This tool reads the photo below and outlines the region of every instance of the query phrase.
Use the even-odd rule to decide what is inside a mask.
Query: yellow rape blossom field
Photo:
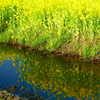
[[[100,0],[0,0],[0,42],[3,42],[15,44],[20,44],[25,46],[29,46],[40,50],[47,50],[51,52],[51,51],[62,52],[62,54],[79,55],[80,57],[94,59],[99,59],[100,55],[100,4]]]

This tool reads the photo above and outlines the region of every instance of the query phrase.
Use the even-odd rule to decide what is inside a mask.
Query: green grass
[[[99,0],[98,2],[92,1],[91,2],[94,6],[91,8],[89,8],[89,1],[85,1],[79,6],[80,1],[77,0],[76,4],[73,0],[70,2],[72,3],[65,1],[65,3],[58,1],[62,3],[61,4],[56,2],[56,0],[53,5],[51,0],[49,0],[51,3],[47,2],[42,2],[39,0],[37,2],[30,0],[30,3],[26,0],[20,3],[19,4],[20,0],[17,1],[19,2],[14,1],[8,4],[7,4],[5,0],[5,6],[1,0],[0,17],[0,42],[12,43],[14,44],[16,43],[29,46],[34,48],[38,48],[39,50],[43,50],[47,49],[49,51],[56,51],[58,50],[65,54],[68,53],[75,54],[81,56],[85,59],[88,58],[93,58],[91,59],[98,58],[100,55],[100,25],[99,27],[100,22],[99,11],[97,13],[97,9],[94,7],[98,4]],[[27,3],[29,3],[29,6],[26,6]],[[71,6],[68,6],[68,2],[69,4]],[[47,5],[49,6],[47,8],[46,4]],[[71,5],[74,4],[73,6]]]

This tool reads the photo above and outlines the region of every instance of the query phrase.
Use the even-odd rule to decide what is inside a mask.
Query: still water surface
[[[44,54],[41,52],[36,52],[38,51],[33,52],[26,50],[28,49],[23,49],[17,50],[19,49],[15,46],[11,46],[5,45],[7,46],[0,45],[0,89],[1,89],[10,85],[20,84],[21,89],[17,90],[17,92],[13,92],[16,94],[23,97],[24,95],[28,93],[22,94],[23,91],[27,89],[29,93],[34,94],[40,95],[43,98],[49,100],[49,99],[52,100],[100,100],[100,63],[97,63],[83,62],[78,59],[71,57],[61,56],[57,56],[53,54],[47,53],[49,54]]]

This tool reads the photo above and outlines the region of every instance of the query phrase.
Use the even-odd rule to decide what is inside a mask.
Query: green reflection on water
[[[0,61],[2,66],[4,60],[10,60],[10,56],[13,61],[12,65],[13,64],[16,68],[16,74],[19,70],[21,72],[19,76],[20,78],[21,79],[17,81],[21,81],[26,80],[28,84],[34,84],[34,88],[36,93],[37,92],[40,84],[41,84],[41,90],[42,92],[43,88],[45,93],[45,90],[49,91],[48,95],[52,92],[57,92],[54,94],[54,98],[55,97],[60,94],[62,94],[63,91],[65,91],[65,95],[63,92],[63,97],[70,96],[68,97],[76,96],[76,99],[80,100],[86,96],[87,100],[91,95],[91,99],[95,100],[94,99],[96,91],[98,90],[98,93],[100,93],[100,64],[98,63],[82,62],[72,57],[70,57],[62,56],[58,57],[53,54],[47,53],[49,54],[43,55],[43,53],[41,52],[29,52],[29,51],[25,49],[20,49],[19,51],[17,47],[1,46],[0,47]],[[20,63],[18,66],[18,61],[20,61]],[[50,86],[50,87],[47,86],[51,85]]]

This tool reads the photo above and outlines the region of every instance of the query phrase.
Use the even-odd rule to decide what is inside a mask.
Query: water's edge
[[[49,53],[53,54],[57,56],[67,56],[71,57],[69,56],[76,58],[80,59],[79,60],[79,61],[86,62],[100,62],[100,57],[88,58],[84,58],[81,56],[73,53],[71,54],[70,52],[70,54],[66,52],[64,55],[60,50],[52,51],[51,52],[47,50],[46,49],[41,51],[39,50],[37,49],[39,48],[34,48],[29,46],[16,43],[13,44],[13,43],[0,42],[0,46],[1,45],[7,46],[6,45],[12,46],[16,46],[18,49],[19,50],[24,48],[27,49],[32,52],[33,50],[33,52],[36,51],[43,52],[43,54],[48,54]]]
[[[2,90],[1,92],[0,90],[0,100],[3,99],[1,100],[6,100],[4,99],[9,100],[9,99],[12,100],[16,100],[14,99],[19,100],[29,100],[27,99],[18,97],[20,96],[15,95],[15,96],[11,93],[7,92],[6,90]]]

